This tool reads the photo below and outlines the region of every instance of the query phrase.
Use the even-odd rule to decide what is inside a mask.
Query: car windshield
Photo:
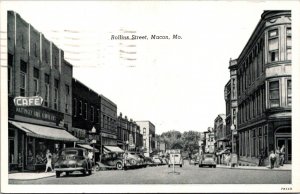
[[[65,150],[61,152],[61,155],[78,155],[78,150]]]

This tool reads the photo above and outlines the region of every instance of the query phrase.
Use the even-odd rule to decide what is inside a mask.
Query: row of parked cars
[[[125,170],[131,168],[140,168],[150,166],[155,166],[164,165],[168,164],[170,167],[170,160],[164,157],[164,158],[157,155],[152,157],[146,157],[142,154],[137,152],[132,152],[128,151],[124,152],[112,152],[106,153],[101,155],[100,160],[94,164],[91,159],[89,159],[87,150],[83,148],[65,148],[59,152],[58,159],[54,165],[54,169],[56,173],[56,177],[60,177],[61,173],[65,172],[67,175],[75,171],[79,171],[85,174],[91,174],[93,167],[95,170],[108,169],[112,169]]]

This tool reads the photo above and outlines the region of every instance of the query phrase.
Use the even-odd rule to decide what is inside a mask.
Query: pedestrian
[[[275,151],[276,160],[275,167],[278,168],[279,168],[280,158],[279,153],[280,155],[280,149],[278,146],[277,149]]]
[[[258,166],[262,166],[263,164],[263,162],[265,158],[265,154],[263,149],[261,149],[260,152],[259,157],[259,161]]]
[[[48,170],[49,167],[51,170],[51,172],[53,172],[52,165],[52,155],[49,149],[47,149],[46,154],[46,160],[47,160],[45,172],[49,171]]]
[[[276,161],[276,155],[275,155],[273,150],[272,150],[269,157],[270,168],[273,169],[274,167],[274,165]]]
[[[285,145],[282,145],[281,149],[280,150],[280,165],[283,166],[284,165],[285,155]]]
[[[128,154],[126,150],[123,155],[123,169],[126,170],[126,164],[128,156]]]

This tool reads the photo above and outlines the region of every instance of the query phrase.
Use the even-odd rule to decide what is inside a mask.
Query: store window
[[[292,87],[291,80],[287,80],[287,105],[290,106],[292,105]]]
[[[49,74],[45,74],[45,98],[44,103],[46,107],[49,107],[50,95],[50,78]]]
[[[58,105],[59,91],[59,81],[60,80],[56,79],[54,81],[54,109],[57,110],[58,110]]]
[[[273,81],[269,82],[269,99],[271,109],[273,107],[279,107],[280,103],[279,92],[279,81]]]

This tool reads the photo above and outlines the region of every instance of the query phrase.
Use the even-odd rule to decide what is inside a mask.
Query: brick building
[[[45,162],[39,159],[45,155],[48,148],[52,153],[63,147],[71,145],[78,140],[67,131],[71,131],[72,123],[72,109],[71,105],[72,85],[72,66],[64,60],[64,52],[53,43],[46,39],[43,34],[39,32],[32,26],[20,17],[16,12],[8,11],[7,15],[8,61],[8,89],[9,137],[8,154],[10,171],[17,168],[22,170],[26,169],[30,170],[34,170],[45,167]],[[38,96],[43,98],[43,103],[39,106],[15,106],[14,102],[14,98],[19,96],[33,98],[31,97]]]

